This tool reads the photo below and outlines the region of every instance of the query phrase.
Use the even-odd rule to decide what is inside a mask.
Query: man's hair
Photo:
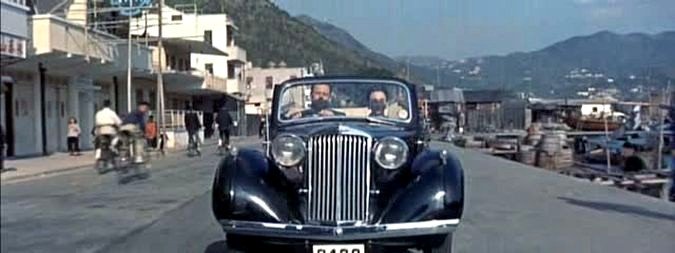
[[[154,117],[155,116],[151,115],[150,114],[149,119],[154,119]]]
[[[142,101],[138,103],[138,106],[150,106],[150,104],[148,102]]]
[[[370,89],[367,94],[368,94],[368,100],[370,100],[370,96],[375,92],[383,92],[385,96],[385,100],[389,99],[389,95],[387,91],[384,87],[377,86]]]
[[[103,107],[110,107],[111,105],[111,101],[109,100],[104,100],[103,103]]]
[[[315,87],[322,85],[327,86],[329,89],[329,94],[332,94],[332,88],[330,84],[326,83],[315,83],[317,84],[312,84],[311,89],[311,91],[313,94]]]

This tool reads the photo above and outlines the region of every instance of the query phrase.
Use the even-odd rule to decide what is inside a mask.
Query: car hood
[[[279,129],[278,133],[288,133],[306,137],[320,135],[350,134],[359,135],[369,135],[376,139],[388,136],[394,136],[405,139],[415,135],[415,130],[403,127],[377,123],[363,122],[336,122],[320,122],[291,126],[289,126]]]

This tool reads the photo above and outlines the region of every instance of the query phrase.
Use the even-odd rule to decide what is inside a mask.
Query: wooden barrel
[[[548,134],[544,135],[540,143],[540,150],[552,155],[558,152],[561,148],[561,140],[560,135],[556,134]]]
[[[518,158],[519,162],[529,165],[535,165],[536,157],[536,151],[533,147],[529,146],[522,146],[520,151],[518,155]]]
[[[559,151],[556,156],[556,168],[565,168],[570,167],[574,165],[573,154],[573,150],[569,148],[564,148]]]

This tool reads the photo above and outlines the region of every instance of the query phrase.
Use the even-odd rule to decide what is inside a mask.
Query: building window
[[[230,79],[234,79],[235,77],[235,68],[234,64],[229,64],[228,67],[228,78]]]
[[[212,45],[212,31],[210,30],[205,30],[204,33],[204,42],[205,42],[210,45]]]
[[[251,85],[253,81],[253,77],[250,77],[250,76],[246,78],[246,83],[250,85],[250,83]]]
[[[271,89],[273,88],[273,84],[274,80],[272,76],[267,76],[266,79],[266,89]]]
[[[182,71],[186,71],[188,69],[185,69],[184,59],[179,59],[178,62],[178,69]]]
[[[172,21],[182,21],[182,15],[172,15],[171,18]]]
[[[213,74],[213,64],[209,63],[210,64],[205,64],[205,68],[207,73],[212,74]]]

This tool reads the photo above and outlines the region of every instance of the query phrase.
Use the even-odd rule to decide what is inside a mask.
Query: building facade
[[[69,15],[69,13],[86,13],[86,0],[75,0],[67,4],[56,1],[46,1],[34,2],[30,7],[36,15],[27,16],[26,28],[29,40],[26,44],[25,59],[3,65],[3,76],[9,76],[11,80],[8,91],[4,93],[5,121],[8,131],[8,156],[24,156],[43,155],[67,150],[66,138],[68,118],[76,118],[83,132],[80,136],[80,146],[84,149],[93,148],[92,137],[89,133],[94,125],[94,115],[104,99],[111,99],[118,108],[124,87],[120,82],[126,73],[127,51],[126,45],[117,43],[119,37],[89,27],[87,18],[80,19],[78,15]],[[132,48],[132,68],[134,72],[147,73],[151,72],[151,51],[146,47],[136,44]]]
[[[234,34],[237,29],[231,19],[225,14],[199,14],[192,12],[185,12],[169,7],[164,7],[162,13],[163,25],[162,34],[164,50],[160,53],[157,47],[156,39],[159,35],[158,26],[159,17],[157,12],[145,11],[139,17],[132,20],[131,27],[131,33],[140,42],[146,41],[153,49],[153,64],[157,69],[161,63],[163,69],[166,98],[166,109],[177,110],[185,109],[186,104],[192,104],[195,110],[202,111],[206,137],[212,135],[214,131],[213,127],[214,115],[222,106],[228,109],[238,124],[234,134],[241,134],[246,128],[244,117],[244,100],[247,93],[245,84],[247,56],[245,50],[237,46],[234,40]],[[147,89],[140,88],[139,92],[144,94],[154,92],[152,86]],[[149,75],[146,79],[153,79]]]

